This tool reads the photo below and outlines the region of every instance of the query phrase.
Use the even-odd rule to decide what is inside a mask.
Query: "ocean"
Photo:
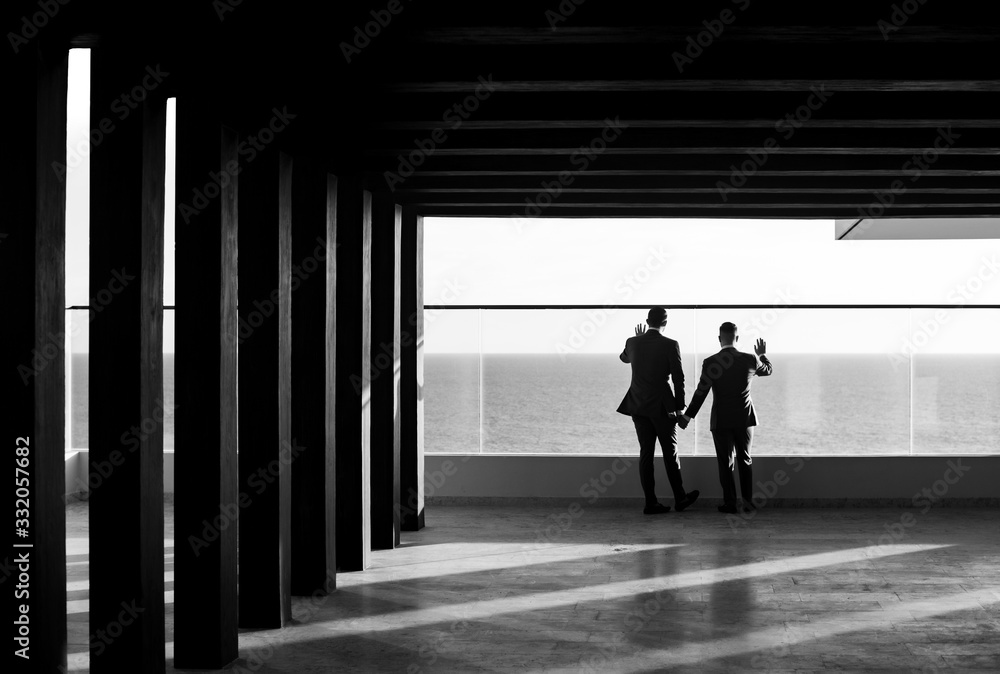
[[[631,367],[619,361],[617,355],[484,354],[481,374],[478,354],[429,354],[425,356],[424,408],[426,453],[546,453],[636,454],[638,445],[631,420],[615,411],[629,384]],[[774,354],[770,356],[775,369],[773,376],[753,379],[753,398],[759,421],[752,448],[755,455],[850,455],[909,454],[911,450],[911,369],[883,355]],[[1000,453],[1000,355],[916,355],[913,368],[912,447],[913,454],[966,453]],[[73,354],[71,435],[72,448],[87,447],[87,354]],[[693,426],[677,432],[680,452],[687,455],[715,455],[708,425],[711,395]],[[164,354],[164,448],[174,448],[173,354]],[[700,367],[690,355],[684,362],[688,402],[695,389]]]
[[[425,358],[424,407],[426,452],[545,453],[635,454],[639,449],[631,419],[615,412],[630,382],[630,366],[619,361],[617,355],[484,354],[481,374],[478,354],[428,354]],[[909,454],[911,450],[911,368],[882,354],[773,354],[774,375],[754,378],[752,394],[758,419],[753,448],[755,455],[848,455]],[[1000,355],[917,355],[913,361],[912,454],[1000,453]],[[692,426],[677,432],[681,454],[715,456],[709,425],[711,394]],[[700,355],[696,369],[694,357],[685,358],[686,398],[690,402],[700,374]],[[482,376],[482,401],[478,392]]]

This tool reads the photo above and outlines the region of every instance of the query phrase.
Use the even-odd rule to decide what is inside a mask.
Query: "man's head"
[[[725,322],[720,326],[719,339],[721,346],[732,346],[738,340],[737,327],[733,322]]]
[[[667,323],[667,311],[661,307],[654,307],[649,310],[646,323],[653,329],[662,329]]]

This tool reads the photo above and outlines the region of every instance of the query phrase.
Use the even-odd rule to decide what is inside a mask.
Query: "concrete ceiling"
[[[391,190],[396,201],[427,215],[597,217],[814,218],[819,219],[1000,217],[1000,23],[978,3],[769,3],[744,1],[672,3],[651,15],[648,3],[565,0],[539,3],[387,0],[383,2],[344,0],[330,4],[210,2],[197,9],[184,3],[68,3],[53,24],[83,35],[132,40],[121,49],[139,64],[162,63],[179,95],[196,90],[225,122],[252,136],[283,105],[297,116],[277,142],[293,154],[316,156],[338,175],[360,175],[370,190]]]

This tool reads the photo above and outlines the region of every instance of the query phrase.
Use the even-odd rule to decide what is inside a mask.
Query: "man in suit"
[[[678,422],[683,429],[695,417],[711,389],[713,396],[710,427],[715,446],[724,500],[718,511],[734,514],[738,512],[733,471],[734,461],[738,467],[741,494],[744,511],[755,510],[751,495],[752,485],[752,460],[750,454],[754,430],[757,420],[751,397],[751,383],[754,376],[770,376],[772,367],[766,355],[766,345],[763,339],[758,339],[754,347],[755,355],[738,351],[735,345],[738,340],[737,327],[732,322],[725,322],[720,327],[719,339],[721,350],[703,361],[703,367],[698,387],[689,406]]]
[[[669,482],[673,492],[676,511],[682,511],[693,503],[700,493],[696,490],[689,493],[684,491],[676,445],[677,414],[684,408],[684,378],[678,342],[661,334],[667,323],[666,309],[655,307],[648,311],[647,322],[649,329],[640,324],[636,326],[635,335],[627,340],[619,360],[631,365],[632,374],[630,387],[618,408],[618,412],[632,417],[640,447],[639,475],[646,502],[644,514],[659,514],[669,512],[670,508],[658,503],[654,487],[654,462],[655,442],[659,439]],[[673,391],[668,380],[673,382]]]

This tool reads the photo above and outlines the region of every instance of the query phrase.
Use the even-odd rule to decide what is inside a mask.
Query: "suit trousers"
[[[676,441],[677,435],[675,419],[668,417],[654,417],[634,415],[632,417],[640,446],[639,471],[640,480],[647,506],[657,503],[654,480],[654,456],[656,439],[659,439],[668,479],[676,502],[685,498],[685,492],[683,487]]]
[[[733,474],[734,462],[738,471],[740,486],[740,493],[743,500],[748,502],[752,500],[752,460],[750,455],[754,426],[743,428],[725,428],[712,430],[713,437],[718,464],[720,481],[722,488],[725,505],[733,505],[737,504],[736,489]]]

